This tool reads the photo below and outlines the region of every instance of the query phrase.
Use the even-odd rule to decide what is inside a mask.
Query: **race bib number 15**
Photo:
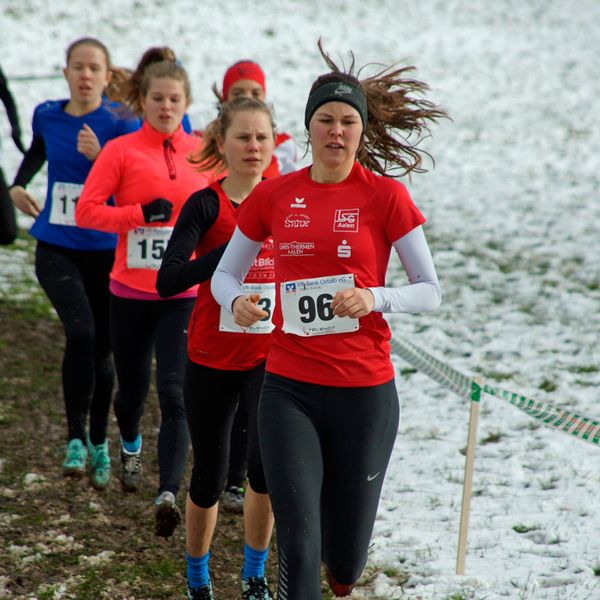
[[[283,282],[280,289],[281,306],[283,315],[283,331],[302,336],[313,336],[352,332],[359,329],[359,320],[346,317],[336,317],[331,307],[331,301],[337,292],[345,289],[354,287],[354,276],[349,274]]]
[[[128,232],[127,237],[127,268],[133,268],[157,270],[159,269],[171,235],[173,230],[173,227],[139,227]]]

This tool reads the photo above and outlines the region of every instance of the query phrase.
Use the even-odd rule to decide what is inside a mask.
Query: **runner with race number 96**
[[[382,312],[432,312],[442,300],[436,272],[422,227],[425,220],[412,201],[403,184],[383,175],[394,166],[405,173],[421,171],[421,151],[401,141],[428,131],[428,124],[446,114],[419,95],[427,85],[405,76],[411,68],[391,68],[360,82],[350,71],[343,72],[320,50],[332,72],[320,76],[311,88],[304,113],[312,155],[312,165],[300,171],[260,183],[245,202],[238,220],[238,226],[212,279],[212,292],[223,308],[232,312],[236,322],[247,327],[264,313],[238,284],[266,237],[273,237],[275,253],[276,301],[270,347],[258,416],[261,453],[277,531],[280,600],[316,600],[321,598],[320,563],[325,563],[329,585],[337,597],[350,594],[364,567],[383,481],[397,432],[399,409],[390,354],[390,331]],[[385,277],[392,247],[399,256],[410,284],[386,288]]]

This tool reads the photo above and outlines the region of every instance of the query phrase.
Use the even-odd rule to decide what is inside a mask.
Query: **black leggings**
[[[248,465],[247,461],[248,427],[246,411],[242,407],[238,406],[233,423],[230,440],[230,453],[226,487],[234,486],[239,488],[244,486],[244,482],[246,478]]]
[[[62,366],[62,381],[69,439],[78,438],[85,442],[87,418],[89,412],[89,434],[93,444],[101,444],[106,437],[108,417],[114,380],[114,372],[111,354],[108,322],[109,306],[109,275],[114,259],[114,251],[79,251],[52,245],[39,241],[36,248],[35,263],[36,275],[57,313],[65,329],[66,343]]]
[[[182,390],[182,382],[186,356],[187,327],[194,299],[178,299],[149,301],[127,299],[111,295],[110,325],[119,388],[115,398],[115,409],[121,436],[125,441],[134,441],[140,432],[139,427],[150,384],[153,352],[156,357],[156,384],[161,416],[157,446],[159,466],[159,493],[170,491],[176,494],[180,486],[188,451],[189,439]]]
[[[393,380],[378,386],[355,388],[328,387],[300,382],[266,373],[258,413],[260,446],[276,524],[279,561],[278,600],[316,600],[321,598],[320,563],[324,563],[339,583],[350,584],[358,579],[365,565],[384,477],[395,441],[399,418],[398,398]]]
[[[17,237],[18,230],[15,211],[2,168],[0,168],[0,245],[7,245],[12,243]]]
[[[251,487],[255,492],[265,494],[267,492],[261,460],[257,432],[257,410],[264,373],[264,363],[248,371],[228,371],[209,368],[188,360],[185,377],[184,396],[194,456],[194,461],[189,492],[191,500],[198,506],[207,509],[216,503],[225,485],[229,460],[231,430],[239,400],[240,408],[246,413],[248,425],[248,476]]]

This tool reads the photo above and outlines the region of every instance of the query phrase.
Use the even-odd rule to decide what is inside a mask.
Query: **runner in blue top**
[[[108,276],[113,262],[116,236],[76,226],[74,216],[75,205],[93,161],[108,140],[140,128],[138,120],[127,120],[120,116],[117,105],[104,100],[103,93],[110,80],[110,57],[105,45],[93,38],[82,38],[72,43],[67,50],[64,74],[70,90],[70,99],[43,102],[34,110],[32,142],[22,161],[10,191],[12,201],[18,209],[36,219],[29,232],[37,239],[35,266],[37,278],[53,305],[65,329],[66,343],[62,369],[68,440],[63,468],[63,474],[79,477],[85,472],[88,452],[90,456],[89,468],[92,486],[103,489],[109,481],[110,465],[106,432],[113,386],[114,375],[108,332]],[[47,159],[48,163],[48,184],[45,204],[41,210],[37,201],[25,188]],[[89,414],[89,436],[86,430]]]

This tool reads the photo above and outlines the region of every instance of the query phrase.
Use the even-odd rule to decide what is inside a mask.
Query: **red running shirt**
[[[248,370],[265,361],[268,351],[271,334],[239,333],[221,330],[222,316],[222,309],[214,299],[210,290],[210,279],[199,285],[197,299],[190,320],[188,331],[188,355],[191,361],[211,368],[226,370]],[[219,211],[216,221],[200,240],[195,249],[195,255],[200,257],[210,250],[229,241],[237,224],[237,215],[240,209],[234,207],[217,181],[209,186],[217,194],[219,202]],[[259,254],[243,282],[249,284],[272,284],[274,280],[274,271],[273,244],[271,239],[266,239]]]
[[[276,287],[276,304],[273,315],[275,329],[271,335],[271,346],[267,364],[267,371],[293,379],[323,385],[354,387],[379,385],[393,378],[394,374],[389,354],[390,330],[381,313],[373,312],[359,320],[360,326],[358,331],[308,337],[284,332],[279,289],[282,282],[347,274],[353,274],[356,287],[384,286],[392,244],[426,220],[413,203],[404,185],[390,178],[378,176],[356,163],[347,179],[337,184],[319,184],[310,179],[308,168],[271,180],[261,182],[241,206],[238,221],[239,228],[249,238],[258,241],[272,236],[274,242]]]

